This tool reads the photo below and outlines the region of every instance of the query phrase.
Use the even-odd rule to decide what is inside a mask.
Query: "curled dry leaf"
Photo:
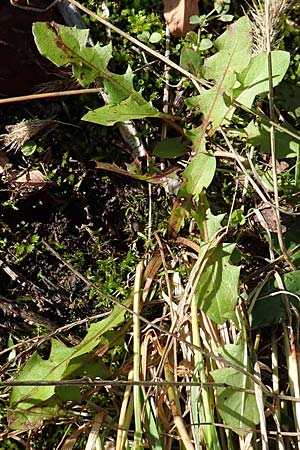
[[[9,183],[10,187],[19,191],[24,195],[43,188],[48,182],[45,178],[43,174],[38,170],[32,170],[25,173],[23,171],[18,173],[14,172],[13,176],[10,177]]]

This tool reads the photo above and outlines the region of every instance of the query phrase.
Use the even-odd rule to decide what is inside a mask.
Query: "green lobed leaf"
[[[149,103],[145,101],[142,105],[136,103],[132,96],[131,96],[117,104],[110,104],[89,112],[82,117],[82,120],[91,122],[103,125],[110,126],[114,125],[116,122],[125,121],[133,119],[141,119],[147,117],[160,117],[160,112]]]
[[[70,348],[59,341],[52,339],[51,344],[51,352],[48,359],[42,359],[36,351],[25,365],[16,380],[19,381],[60,381],[68,371],[68,367],[72,359],[73,365],[78,362],[78,357],[87,353],[96,347],[99,343],[103,334],[110,329],[123,323],[125,311],[117,305],[108,317],[97,323],[91,324],[87,334],[80,344]],[[12,388],[10,399],[10,408],[8,414],[8,421],[12,429],[22,429],[27,430],[33,428],[39,427],[45,419],[50,419],[51,412],[55,415],[58,407],[50,408],[49,404],[55,393],[55,386],[16,386]],[[47,401],[45,407],[49,406],[48,415],[44,414],[40,404]],[[72,390],[68,395],[78,396],[78,390]],[[41,410],[41,414],[36,412]]]
[[[33,24],[33,33],[36,45],[41,54],[47,58],[59,67],[69,63],[72,67],[74,76],[82,86],[87,87],[96,79],[100,79],[103,83],[108,95],[110,102],[117,103],[127,98],[131,95],[136,103],[143,105],[145,101],[140,93],[134,90],[133,83],[133,75],[131,69],[128,69],[124,75],[115,74],[109,71],[107,67],[112,55],[112,45],[100,46],[99,43],[91,47],[87,46],[88,30],[77,29],[54,23],[38,22]]]
[[[235,391],[229,387],[216,387],[217,399],[217,407],[220,414],[226,425],[240,428],[240,430],[234,429],[237,434],[243,436],[249,432],[249,428],[254,429],[259,422],[259,415],[254,394],[243,392]],[[211,371],[210,373],[216,383],[222,383],[241,388],[252,390],[254,388],[252,380],[247,376],[232,368],[222,368]],[[220,355],[227,360],[250,371],[249,357],[246,343],[243,342],[237,345],[229,344],[223,347],[219,351]]]
[[[55,386],[13,386],[10,397],[10,412],[8,420],[12,429],[25,429],[34,428],[40,425],[40,421],[44,418],[34,412],[30,423],[27,416],[36,405],[47,400],[55,394]],[[51,352],[48,360],[43,360],[36,351],[25,365],[16,381],[34,381],[38,380],[49,381],[57,381],[62,379],[63,374],[66,369],[73,351],[73,349],[56,340],[52,339],[51,344]]]
[[[196,291],[196,295],[198,299],[198,306],[203,311],[215,322],[220,324],[224,323],[227,319],[235,320],[235,308],[238,298],[238,291],[240,267],[233,266],[230,262],[233,252],[235,248],[235,244],[230,244],[226,243],[213,248],[208,252],[207,263],[199,281]]]
[[[214,45],[218,51],[216,54],[206,59],[203,68],[203,75],[208,80],[214,80],[216,83],[221,85],[222,91],[229,92],[234,86],[236,79],[236,74],[241,72],[246,68],[250,61],[252,40],[251,35],[252,33],[250,20],[245,16],[244,16],[228,27],[226,31],[215,41]]]
[[[256,96],[269,92],[269,79],[268,56],[265,51],[254,56],[245,70],[237,75],[238,82],[241,83],[239,87],[234,89],[234,93],[233,94],[234,98],[244,105],[250,108],[251,107]],[[271,52],[272,66],[272,81],[273,87],[276,87],[282,80],[289,66],[290,58],[290,54],[285,51],[276,50]]]
[[[214,129],[218,128],[222,123],[228,111],[229,106],[224,99],[224,93],[230,98],[237,78],[237,74],[242,72],[248,65],[251,58],[252,34],[250,21],[247,17],[243,17],[228,27],[228,29],[216,40],[214,44],[218,51],[216,54],[206,59],[202,70],[204,77],[208,80],[213,80],[215,83],[211,89],[205,91],[200,95],[186,101],[186,104],[190,107],[197,107],[206,117],[211,122]]]
[[[50,25],[43,22],[38,22],[33,24],[33,34],[36,45],[39,51],[42,55],[46,57],[57,66],[60,67],[68,63],[70,56],[65,48],[58,46],[56,40],[56,33],[55,28]],[[82,37],[88,33],[88,30],[79,30],[81,31],[77,34],[82,36]]]

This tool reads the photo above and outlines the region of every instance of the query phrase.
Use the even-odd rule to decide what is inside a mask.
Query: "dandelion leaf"
[[[238,298],[238,288],[240,267],[232,265],[230,261],[235,247],[234,244],[225,243],[211,249],[208,253],[207,262],[204,270],[201,276],[196,292],[199,308],[209,316],[211,320],[222,325],[227,319],[235,320],[235,308]]]
[[[216,383],[230,385],[227,387],[216,387],[217,399],[217,406],[220,414],[226,425],[230,426],[239,436],[244,436],[259,423],[259,415],[254,394],[234,390],[230,387],[233,386],[247,390],[253,390],[254,388],[252,380],[244,374],[233,368],[222,368],[211,371],[210,373]],[[248,356],[246,343],[243,342],[237,345],[229,344],[223,347],[219,352],[222,357],[228,361],[235,364],[236,366],[240,366],[250,372],[249,356]]]
[[[160,115],[159,111],[146,101],[142,104],[137,104],[134,100],[132,96],[122,101],[118,104],[109,104],[105,106],[95,110],[89,112],[83,116],[82,120],[104,125],[109,126],[113,125],[117,122],[121,121],[125,121],[135,119],[140,119],[146,117],[159,117]]]
[[[251,46],[252,42],[251,31],[251,23],[247,17],[243,17],[228,27],[228,29],[216,40],[214,44],[217,50],[216,54],[206,59],[202,71],[205,78],[214,82],[214,86],[193,99],[187,101],[188,106],[196,106],[205,115],[209,122],[211,122],[214,129],[218,128],[225,118],[229,105],[226,103],[224,94],[231,97],[233,89],[237,79],[237,74],[242,72],[249,64],[251,57]]]
[[[60,67],[67,64],[71,64],[74,76],[83,87],[88,87],[93,81],[98,80],[102,83],[108,96],[110,103],[117,104],[130,97],[132,102],[137,106],[144,107],[146,102],[140,93],[135,90],[133,86],[133,74],[130,68],[122,75],[112,73],[108,68],[108,64],[112,56],[112,45],[100,46],[98,42],[95,46],[87,46],[88,36],[89,31],[65,26],[54,23],[38,22],[33,24],[33,33],[36,45],[40,53],[51,61],[56,65]],[[122,116],[127,114],[120,113],[119,121],[123,121]],[[149,108],[154,110],[150,103]],[[119,112],[115,111],[115,116]]]
[[[266,52],[263,52],[253,56],[247,68],[241,73],[237,75],[238,82],[241,83],[239,87],[235,89],[233,95],[239,102],[248,107],[251,107],[256,96],[264,94],[269,91],[269,79],[268,56]],[[272,68],[272,81],[273,87],[276,87],[282,80],[288,68],[290,60],[289,52],[277,50],[271,52]]]
[[[73,347],[68,347],[60,341],[53,339],[51,342],[51,351],[48,359],[43,359],[36,351],[27,362],[16,379],[16,381],[29,382],[39,381],[43,382],[60,381],[76,369],[77,371],[80,364],[79,357],[83,356],[81,363],[87,360],[86,354],[92,350],[98,345],[103,334],[112,328],[121,324],[124,320],[124,310],[120,307],[116,306],[113,311],[108,317],[97,323],[91,324],[87,334],[81,343]],[[10,397],[10,407],[8,411],[8,422],[11,429],[27,430],[39,427],[46,420],[56,416],[59,409],[60,400],[56,394],[56,387],[39,385],[35,386],[23,386],[13,386]],[[79,398],[78,390],[71,388],[65,387],[64,399]],[[99,365],[99,375],[105,374],[104,366]],[[62,400],[61,390],[57,389],[59,396]]]

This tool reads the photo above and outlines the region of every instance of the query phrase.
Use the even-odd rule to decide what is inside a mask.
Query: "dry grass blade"
[[[119,414],[118,427],[116,442],[116,450],[124,450],[128,432],[133,412],[133,397],[131,394],[132,386],[126,386],[124,394],[123,400]],[[128,381],[133,380],[133,370],[130,370],[128,376]]]
[[[78,439],[83,433],[85,433],[89,426],[89,423],[85,423],[77,428],[65,441],[61,448],[61,450],[72,450]]]
[[[85,449],[86,450],[92,450],[97,447],[96,446],[96,442],[99,436],[100,425],[101,426],[102,425],[104,416],[104,411],[102,411],[97,413],[94,419],[92,426]]]
[[[256,401],[260,417],[261,442],[262,450],[268,450],[269,448],[268,444],[266,419],[264,409],[264,400],[262,392],[260,388],[256,385],[255,386],[255,393]],[[255,373],[261,378],[261,376],[260,369],[258,361],[255,362],[254,369]]]

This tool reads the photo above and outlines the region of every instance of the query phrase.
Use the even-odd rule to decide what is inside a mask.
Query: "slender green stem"
[[[202,430],[203,436],[207,449],[212,450],[219,450],[221,449],[215,425],[213,425],[214,421],[214,417],[211,405],[214,403],[212,396],[214,394],[208,388],[203,386],[201,387],[194,387],[191,391],[191,400],[194,404],[195,400],[198,402],[198,408],[194,408],[194,412],[198,409],[198,417],[193,417],[194,423],[198,423],[213,424],[211,425],[205,425]],[[192,335],[193,343],[199,347],[201,346],[200,334],[199,332],[197,299],[194,294],[191,304],[192,330]],[[207,381],[205,370],[205,361],[203,356],[200,352],[194,351],[195,373],[193,379],[193,381],[200,379],[203,383]],[[199,444],[198,442],[197,449]]]

